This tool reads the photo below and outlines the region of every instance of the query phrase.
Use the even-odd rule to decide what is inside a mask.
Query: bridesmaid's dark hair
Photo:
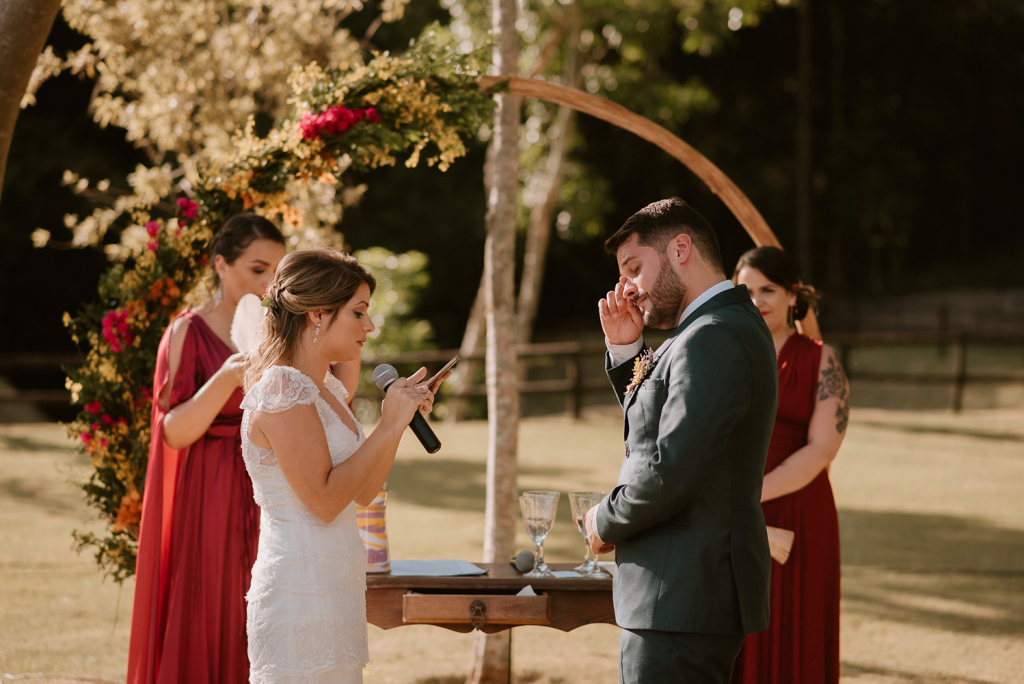
[[[229,219],[213,237],[209,246],[210,254],[209,260],[210,264],[209,288],[212,293],[219,288],[221,283],[214,266],[214,258],[219,255],[229,264],[233,264],[249,245],[257,239],[266,239],[284,245],[286,240],[280,230],[266,218],[253,214],[238,214]]]
[[[746,267],[752,268],[760,272],[770,281],[788,291],[796,293],[797,301],[793,313],[793,320],[803,320],[812,306],[817,307],[819,296],[813,287],[801,284],[799,269],[788,253],[776,247],[766,246],[752,249],[742,255],[736,265],[732,279],[736,284],[740,270]]]
[[[267,309],[258,337],[256,349],[249,354],[243,384],[244,391],[248,391],[257,384],[265,370],[281,361],[291,362],[302,334],[309,324],[307,312],[321,308],[330,314],[327,329],[332,325],[341,309],[351,300],[362,284],[368,285],[372,295],[377,284],[368,270],[350,255],[328,248],[296,250],[286,255],[281,261],[268,287],[265,302]]]

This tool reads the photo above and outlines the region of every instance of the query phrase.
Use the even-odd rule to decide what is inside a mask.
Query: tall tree
[[[489,190],[485,255],[487,341],[486,362],[489,439],[487,459],[484,562],[500,562],[510,557],[514,549],[514,528],[516,516],[517,449],[519,414],[519,397],[517,385],[517,356],[515,342],[515,247],[519,157],[519,131],[521,99],[508,93],[496,94],[497,106],[494,122],[493,168]],[[495,37],[492,74],[518,74],[519,37],[516,27],[516,0],[493,0],[492,18]],[[469,684],[507,683],[509,673],[510,641],[508,633],[489,635],[479,633],[477,639]]]
[[[13,134],[23,97],[29,85],[39,55],[43,48],[60,6],[60,0],[4,0],[0,5],[0,65],[4,65],[0,71],[0,192],[2,190],[7,158]]]

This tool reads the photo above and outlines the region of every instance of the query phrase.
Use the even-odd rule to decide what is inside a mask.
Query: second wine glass
[[[605,496],[604,492],[588,491],[581,492],[570,492],[569,495],[572,514],[575,526],[583,538],[585,547],[585,556],[583,564],[573,569],[584,576],[595,578],[608,578],[612,576],[600,567],[588,541],[584,521],[587,512],[602,501]]]
[[[547,491],[526,491],[519,497],[523,518],[524,526],[528,535],[535,546],[535,560],[533,569],[524,575],[528,577],[554,577],[544,560],[543,553],[543,543],[553,527],[557,511],[557,506],[560,496],[559,492]]]

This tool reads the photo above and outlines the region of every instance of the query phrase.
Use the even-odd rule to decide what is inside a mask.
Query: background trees
[[[1022,112],[1024,9],[1009,0],[909,0],[905,2],[812,0],[810,95],[811,157],[809,194],[811,281],[832,296],[862,297],[944,287],[1023,285],[1018,263],[1024,244],[1012,199],[1024,179],[1018,160],[1024,151],[1024,136],[1018,124]],[[670,127],[728,173],[759,208],[787,248],[796,250],[796,155],[799,19],[795,0],[789,4],[628,2],[580,2],[581,86],[624,103]],[[73,240],[63,214],[89,215],[95,207],[59,183],[65,168],[124,189],[137,163],[150,164],[146,154],[126,143],[122,131],[96,128],[85,115],[94,81],[66,74],[42,85],[36,105],[21,112],[0,208],[0,288],[20,295],[8,305],[21,324],[0,330],[0,350],[69,347],[58,318],[93,288],[102,254],[32,249],[30,237],[36,227],[48,229],[59,243]],[[681,168],[647,145],[583,116],[576,123],[556,203],[536,326],[540,335],[596,333],[591,304],[614,274],[599,245],[639,205],[678,193],[697,205],[719,229],[728,262],[750,244],[723,207]],[[346,208],[343,232],[350,246],[421,250],[430,257],[431,284],[413,313],[432,322],[438,346],[459,346],[481,277],[485,205],[482,142],[468,160],[442,175],[431,170],[381,169],[365,176],[368,187],[359,206]],[[429,2],[411,2],[402,21],[380,25],[370,40],[380,48],[401,48],[426,21],[438,18],[455,26],[451,11],[461,6],[461,25],[490,21],[482,8],[446,2],[447,7]],[[526,71],[556,32],[566,4],[527,2],[520,71]],[[545,176],[538,162],[548,154],[544,134],[557,112],[526,102],[523,138],[539,137],[522,155],[524,196]],[[80,48],[87,41],[59,21],[50,38],[57,54]],[[378,12],[365,10],[351,13],[342,24],[362,40]],[[563,77],[562,49],[549,58],[545,78]],[[529,212],[524,197],[518,222],[524,232]],[[59,286],[38,273],[60,273]]]

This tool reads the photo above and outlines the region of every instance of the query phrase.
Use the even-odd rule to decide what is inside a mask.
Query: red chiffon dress
[[[205,434],[191,446],[175,451],[164,442],[163,419],[167,412],[154,400],[152,415],[152,439],[143,499],[128,665],[127,684],[241,684],[248,681],[245,595],[249,587],[258,543],[259,512],[241,454],[240,429],[242,392],[236,389]],[[186,310],[182,315],[189,323],[181,359],[170,393],[172,407],[192,397],[233,352],[197,314]],[[159,344],[153,394],[158,399],[168,382],[170,327]]]
[[[828,474],[826,469],[805,487],[788,495],[764,502],[762,506],[767,525],[795,531],[795,537],[790,556],[785,566],[772,560],[769,629],[748,636],[735,664],[732,680],[733,684],[836,684],[839,680],[839,623],[840,577],[839,535],[837,513]],[[768,452],[766,474],[807,443],[808,425],[814,408],[822,350],[821,343],[795,333],[787,340],[778,356],[780,393],[777,416]]]

